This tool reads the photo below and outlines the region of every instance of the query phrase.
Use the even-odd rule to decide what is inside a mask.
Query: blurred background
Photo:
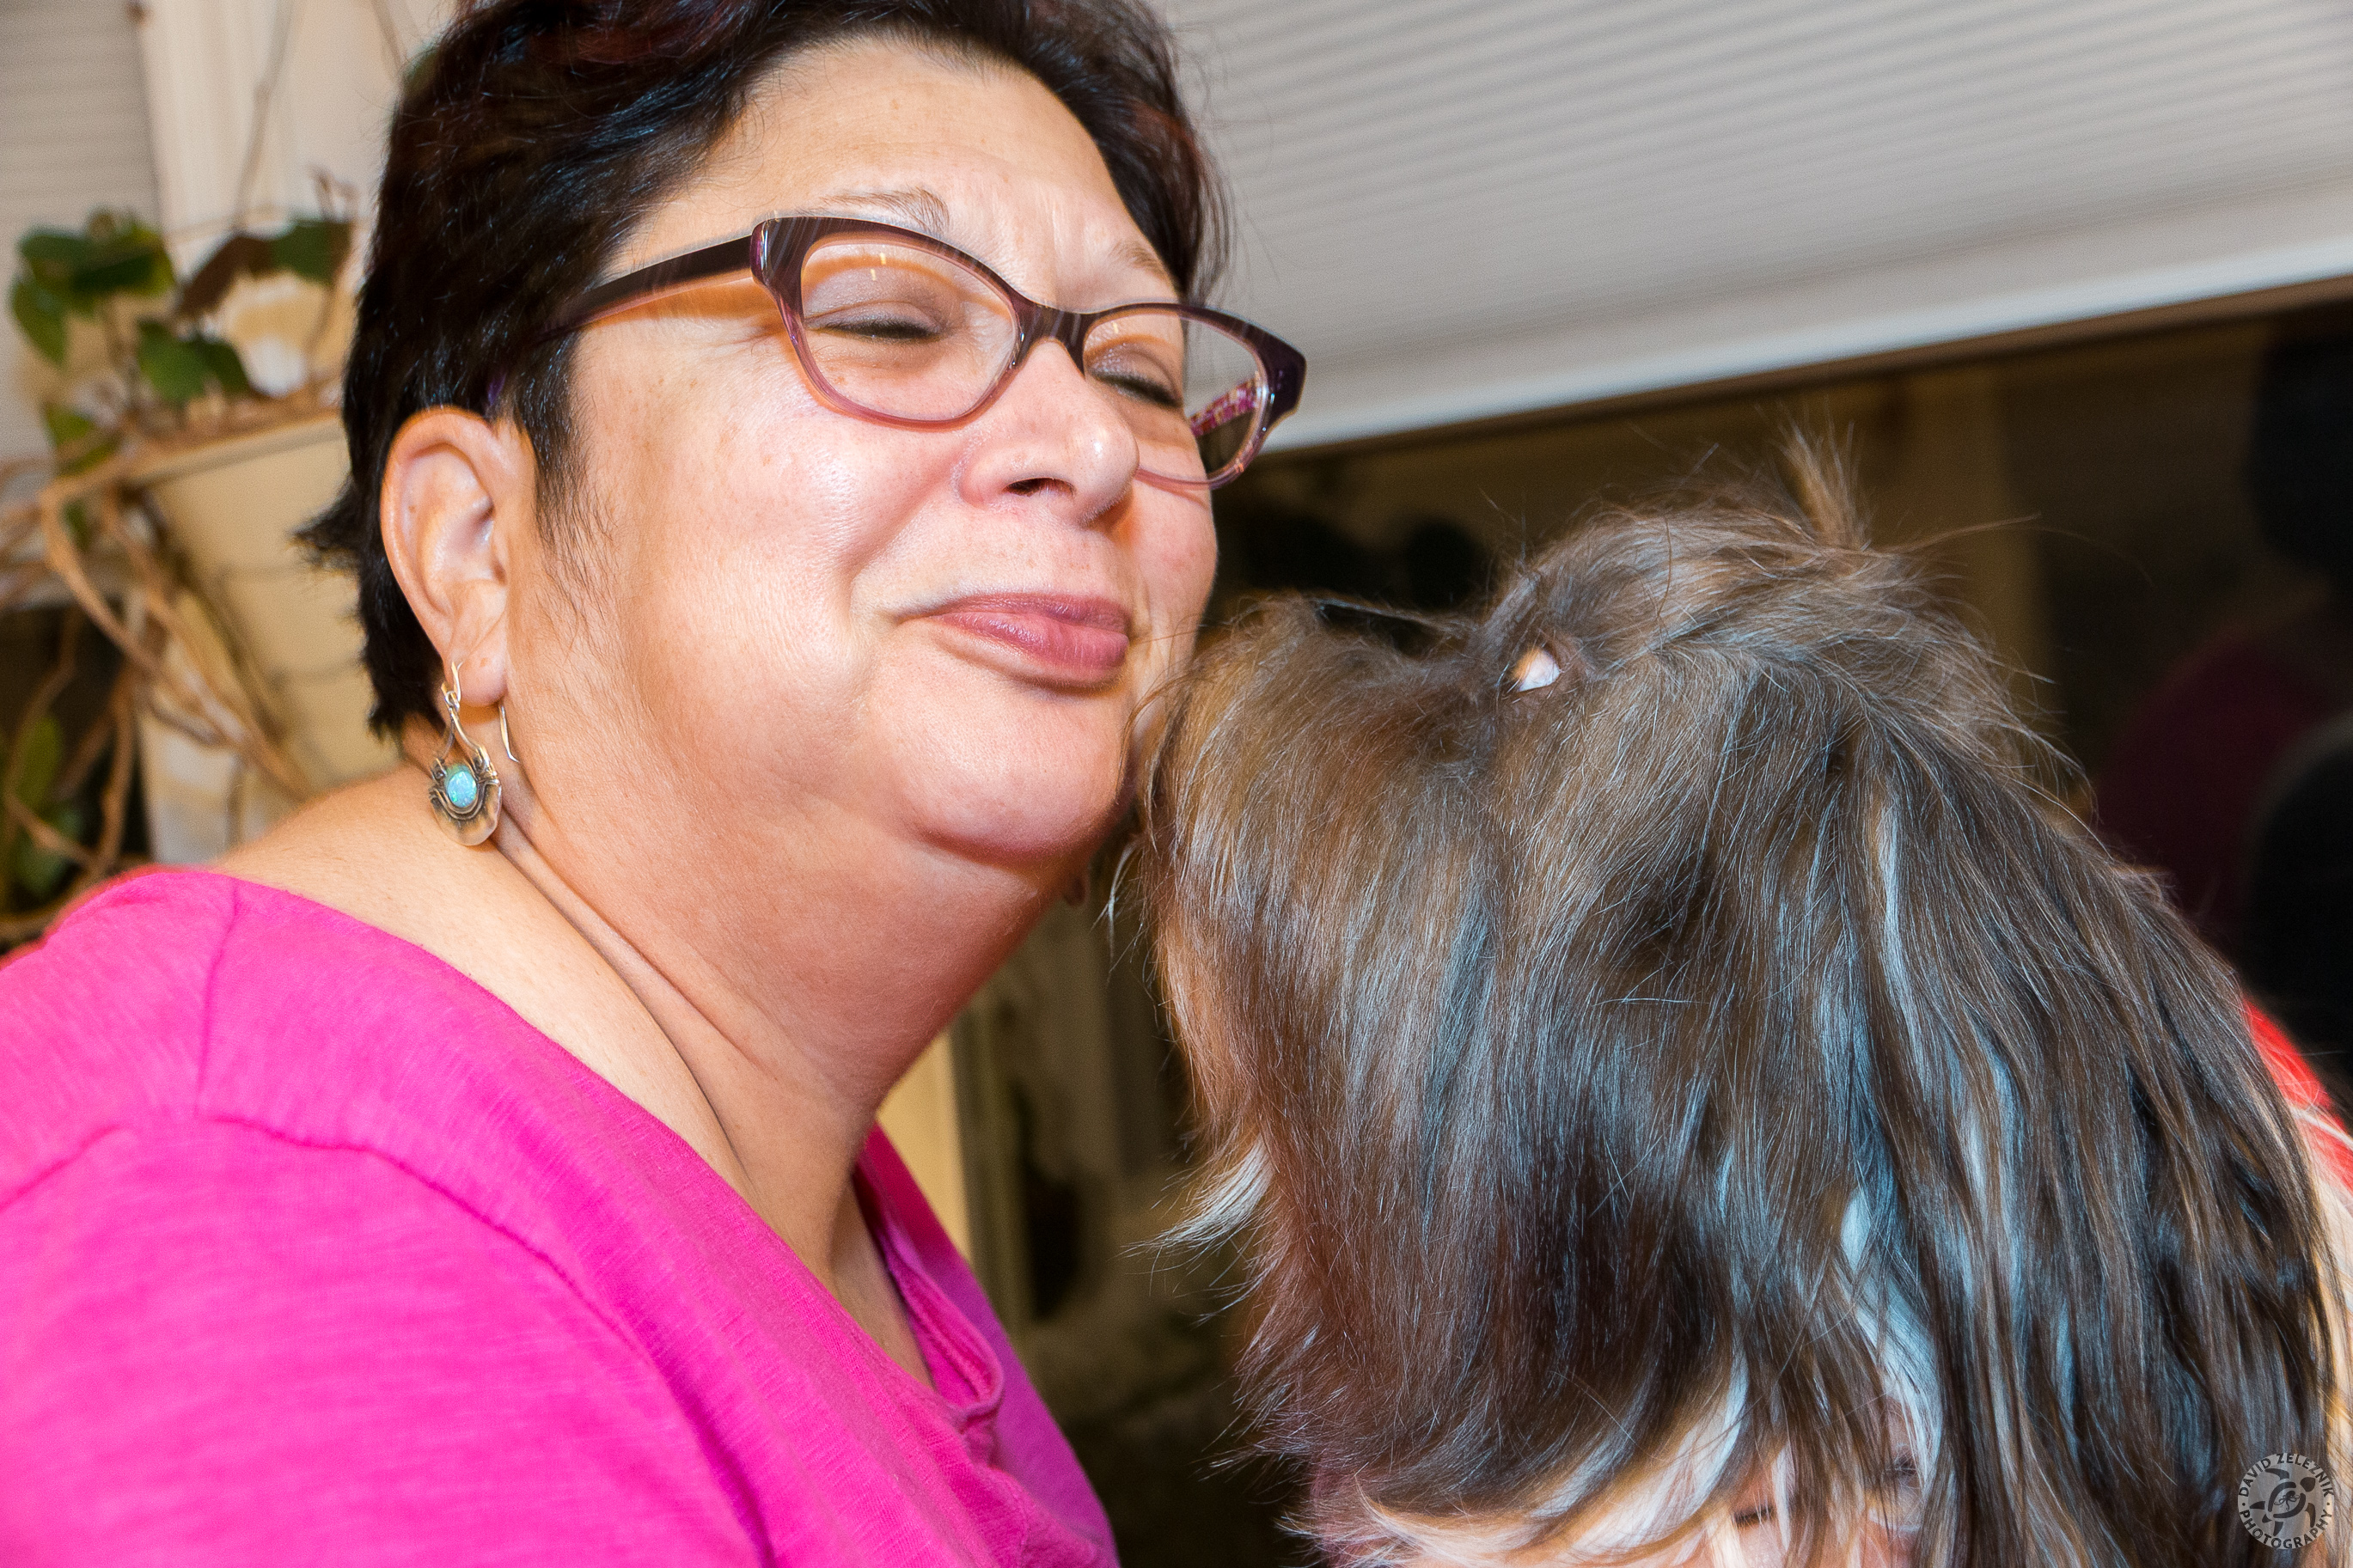
[[[1525,553],[1603,504],[1763,465],[1791,427],[1845,444],[1882,540],[1922,542],[1954,602],[2010,663],[2020,704],[2068,763],[2052,783],[2129,858],[2152,868],[2348,1100],[2353,1026],[2353,11],[2317,0],[1170,0],[1196,100],[1234,189],[1234,264],[1218,297],[1307,351],[1307,398],[1261,463],[1217,500],[1222,553],[1214,621],[1252,593],[1301,586],[1440,610],[1475,600]],[[94,879],[148,859],[202,859],[265,826],[304,795],[390,764],[369,737],[342,588],[311,574],[285,537],[343,479],[333,387],[384,120],[400,73],[445,13],[438,0],[0,0],[0,237],[20,237],[0,369],[0,941],[22,940]],[[1107,1501],[1130,1564],[1301,1560],[1278,1522],[1296,1479],[1244,1458],[1225,1376],[1230,1260],[1157,1252],[1185,1173],[1184,1077],[1102,877],[1090,908],[1059,908],[902,1087],[885,1116],[980,1274]]]

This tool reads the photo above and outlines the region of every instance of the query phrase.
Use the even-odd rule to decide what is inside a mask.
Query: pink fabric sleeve
[[[722,1563],[758,1560],[691,1422],[653,1369],[540,1258],[376,1153],[304,1147],[245,1126],[188,1119],[110,1131],[0,1208],[0,1562],[11,1563]]]

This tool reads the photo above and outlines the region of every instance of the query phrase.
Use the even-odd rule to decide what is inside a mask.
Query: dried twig
[[[215,616],[197,586],[182,581],[132,523],[126,506],[135,441],[80,474],[60,474],[56,458],[0,463],[0,489],[44,468],[52,476],[32,500],[0,510],[0,614],[54,582],[71,600],[56,664],[16,723],[0,774],[0,887],[25,841],[75,866],[75,874],[57,896],[37,909],[0,916],[0,946],[37,934],[78,897],[129,864],[121,852],[142,712],[206,746],[233,748],[245,766],[298,800],[312,793],[309,781],[277,742],[265,707],[248,686],[248,671],[216,671],[204,651],[209,647],[181,611],[184,595]],[[43,803],[26,802],[18,793],[34,734],[73,679],[79,637],[85,619],[115,644],[123,660],[100,717],[71,742]],[[309,415],[324,405],[319,393],[307,393],[272,405],[232,407],[192,426],[181,439],[201,442]],[[95,845],[79,844],[44,819],[38,805],[78,795],[102,757],[108,762]],[[119,592],[101,590],[92,573],[99,552],[121,577]],[[90,537],[78,540],[67,515],[78,503]],[[16,558],[37,538],[41,545],[38,558]],[[151,461],[157,448],[153,443],[135,455]]]
[[[199,660],[191,656],[185,677],[142,639],[132,636],[89,578],[86,558],[64,522],[65,509],[77,500],[90,501],[102,532],[130,567],[143,611],[163,627],[165,638],[193,651],[199,646],[173,602],[175,587],[146,545],[125,525],[119,488],[129,462],[120,455],[83,475],[51,481],[37,500],[47,563],[89,616],[140,669],[150,685],[149,708],[161,714],[164,710],[153,699],[160,691],[186,726],[209,726],[212,733],[194,732],[206,743],[230,747],[296,800],[312,792],[301,770],[267,737],[258,707],[243,690],[220,691],[207,678]]]
[[[121,847],[136,739],[137,687],[129,681],[119,681],[111,710],[114,734],[107,787],[101,800],[101,828],[95,858],[67,889],[68,901],[122,867]]]
[[[69,799],[81,789],[90,771],[104,752],[111,739],[111,715],[127,689],[132,701],[136,700],[137,669],[126,661],[118,672],[106,706],[107,721],[94,724],[83,734],[82,741],[60,770],[50,792],[52,799]]]
[[[5,494],[7,486],[23,475],[45,470],[52,466],[54,459],[45,457],[37,457],[0,461],[0,494]]]
[[[26,809],[19,798],[33,737],[52,706],[69,685],[74,675],[81,624],[79,616],[69,615],[60,632],[57,659],[20,718],[11,740],[5,770],[0,770],[0,798],[6,802],[5,821],[0,821],[0,877],[15,864],[17,837],[26,820],[39,820]]]
[[[97,857],[89,849],[62,835],[26,805],[19,797],[10,795],[2,803],[16,826],[45,851],[87,868],[98,864]]]

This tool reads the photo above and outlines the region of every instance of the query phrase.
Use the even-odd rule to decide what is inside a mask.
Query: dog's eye
[[[1561,670],[1558,661],[1549,649],[1540,645],[1530,648],[1519,658],[1510,672],[1511,688],[1516,693],[1549,687],[1560,678]]]

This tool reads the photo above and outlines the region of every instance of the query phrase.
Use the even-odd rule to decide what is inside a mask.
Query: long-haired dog
[[[2032,735],[2012,717],[2000,672],[1904,556],[1868,549],[1835,474],[1798,449],[1794,495],[1607,516],[1539,556],[1476,618],[1417,620],[1413,648],[1299,598],[1265,603],[1213,647],[1170,703],[1134,865],[1194,1083],[1208,1168],[1193,1234],[1242,1238],[1253,1320],[1241,1370],[1265,1438],[1313,1474],[1306,1523],[1342,1563],[1793,1562],[2128,1565],[2343,1562],[2344,1521],[2292,1555],[2326,1504],[2270,1456],[2347,1460],[2340,1189],[2309,1141],[2342,1138],[2318,1110],[2298,1114],[2267,1071],[2233,980],[2147,881],[2116,863],[2039,784]],[[2241,1481],[2254,1469],[2269,1512],[2263,1540],[2241,1517]]]

